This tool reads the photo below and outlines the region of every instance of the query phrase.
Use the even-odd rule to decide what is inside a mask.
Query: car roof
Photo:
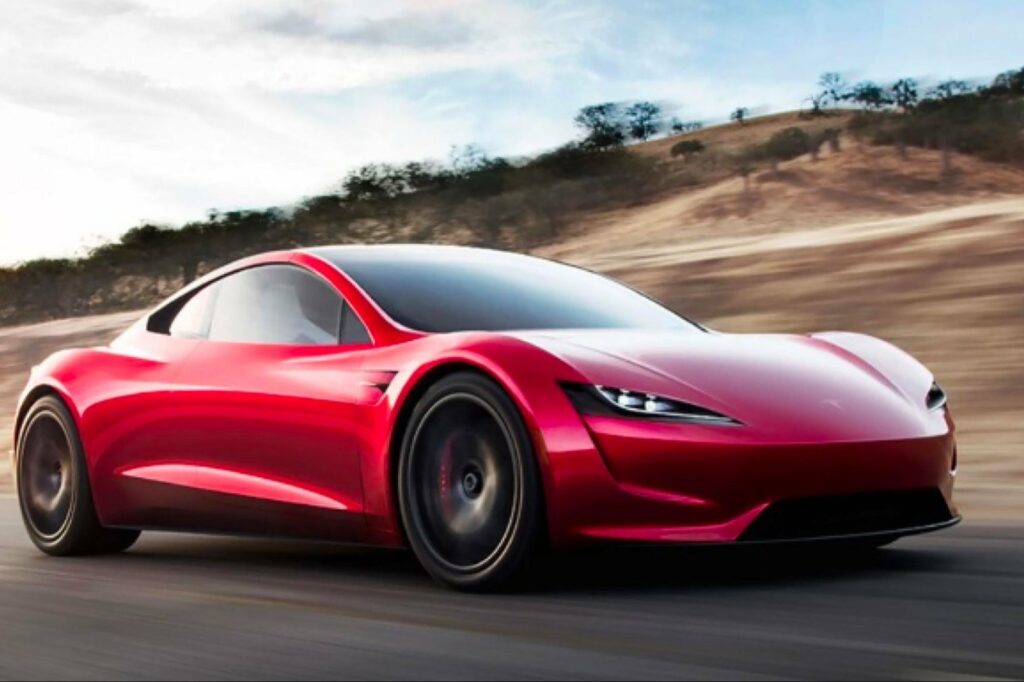
[[[415,244],[376,244],[366,245],[348,245],[326,246],[303,249],[301,251],[325,260],[343,269],[347,263],[386,262],[400,262],[404,260],[427,261],[473,261],[544,260],[537,257],[511,252],[485,248],[451,245]]]

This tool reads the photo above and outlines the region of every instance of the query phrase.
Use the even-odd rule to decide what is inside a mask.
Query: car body
[[[950,525],[959,518],[951,500],[957,460],[954,427],[944,396],[926,367],[885,341],[854,333],[786,335],[718,333],[674,315],[637,292],[585,271],[535,258],[469,248],[424,246],[348,246],[271,253],[236,262],[190,285],[135,324],[108,347],[62,351],[34,368],[18,409],[15,456],[25,445],[25,421],[40,398],[50,396],[65,405],[79,437],[96,520],[102,528],[179,530],[288,536],[396,546],[410,543],[409,518],[403,517],[398,469],[417,404],[446,376],[475,374],[494,388],[522,428],[527,471],[518,460],[510,477],[536,474],[536,485],[525,501],[547,546],[558,548],[605,542],[650,543],[716,543],[851,538],[877,543]],[[293,279],[310,286],[310,277],[340,301],[325,319],[342,321],[335,337],[314,305],[287,293]],[[487,471],[466,469],[458,504]],[[255,295],[239,282],[255,276],[275,281]],[[454,494],[443,481],[422,495]],[[491,585],[468,577],[462,586]]]

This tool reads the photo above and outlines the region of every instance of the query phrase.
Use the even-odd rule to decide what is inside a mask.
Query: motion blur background
[[[1024,520],[1024,46],[1024,2],[749,2],[497,0],[374,1],[0,0],[0,414],[11,415],[30,366],[59,348],[105,343],[157,300],[223,263],[263,250],[329,243],[424,242],[467,244],[535,253],[586,266],[638,286],[684,314],[724,332],[855,330],[891,340],[928,364],[949,393],[960,431],[959,505],[969,521],[1013,529]],[[89,676],[102,669],[67,656],[46,669],[60,676]],[[1023,673],[1020,660],[978,656],[996,668],[961,666],[967,672]],[[829,671],[823,667],[745,669],[796,676]],[[1020,600],[1020,572],[995,600]],[[0,608],[9,606],[6,580],[21,564],[0,572]],[[239,668],[178,669],[179,673],[233,675]],[[0,491],[10,492],[10,470],[0,463]],[[9,552],[25,558],[28,545],[11,539]],[[2,420],[0,440],[10,443],[10,419]]]

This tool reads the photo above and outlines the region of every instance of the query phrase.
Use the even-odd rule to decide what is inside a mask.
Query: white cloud
[[[0,0],[0,264],[41,255],[67,255],[97,237],[113,237],[142,220],[177,223],[204,217],[206,210],[280,205],[331,187],[348,170],[364,162],[446,157],[450,145],[477,142],[493,153],[516,155],[558,144],[573,134],[572,117],[579,106],[600,101],[642,98],[679,103],[683,118],[720,118],[736,106],[777,109],[799,105],[823,69],[858,67],[870,79],[935,72],[943,77],[980,75],[1000,67],[1019,42],[1020,3],[1004,3],[979,14],[972,3],[949,0],[940,13],[928,1],[863,6],[844,3],[726,3],[704,0],[124,0]],[[954,32],[967,30],[973,40],[951,39]]]
[[[536,9],[503,0],[379,0],[373,3],[267,0],[38,0],[13,7],[0,2],[0,264],[41,255],[66,255],[99,238],[113,237],[142,220],[181,222],[202,217],[207,209],[282,204],[329,187],[350,168],[366,161],[443,156],[452,143],[466,142],[478,116],[456,100],[439,100],[403,91],[398,85],[411,79],[458,73],[515,73],[519,79],[545,74],[544,64],[577,50],[568,22],[578,23],[587,15],[551,2]]]
[[[350,3],[259,1],[138,0],[134,3],[100,4],[107,10],[85,13],[77,0],[37,0],[7,27],[9,32],[27,36],[17,25],[27,25],[35,36],[56,27],[44,44],[14,41],[15,48],[36,50],[85,70],[139,76],[149,85],[166,88],[216,90],[251,87],[277,92],[329,92],[457,69],[484,70],[549,57],[566,50],[566,43],[554,33],[562,27],[550,23],[550,14],[503,2],[481,1],[384,3],[380,6]]]

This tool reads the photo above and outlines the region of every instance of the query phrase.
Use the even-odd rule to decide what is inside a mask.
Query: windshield
[[[625,328],[693,331],[699,328],[643,295],[604,276],[547,260],[503,252],[453,247],[338,247],[312,250],[317,255],[334,264],[354,280],[393,320],[408,328],[425,332],[490,331],[557,329]]]

